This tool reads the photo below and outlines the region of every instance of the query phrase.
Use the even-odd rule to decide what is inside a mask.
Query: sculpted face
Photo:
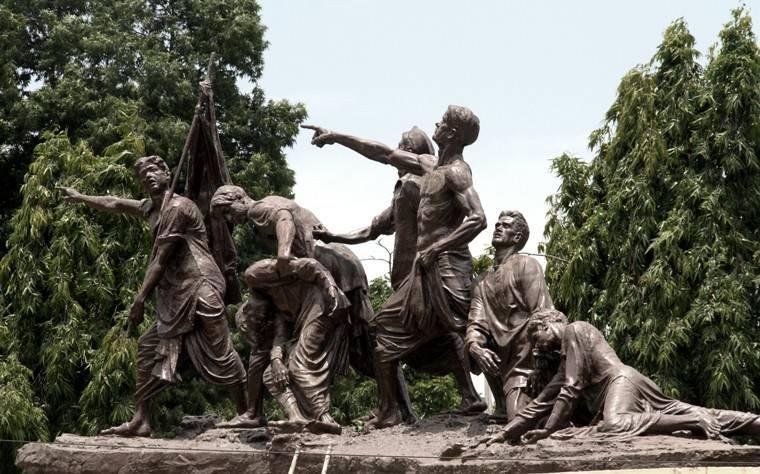
[[[228,206],[223,207],[221,212],[224,218],[229,222],[236,224],[242,224],[246,222],[247,218],[247,207],[244,202],[240,201],[235,201]]]
[[[138,175],[142,186],[145,191],[152,196],[159,195],[166,191],[168,188],[170,180],[170,175],[161,167],[153,163],[147,163],[139,169]]]
[[[531,332],[530,336],[533,347],[540,352],[549,352],[560,349],[561,342],[557,334],[551,330],[547,325],[541,324]]]
[[[402,135],[402,136],[398,144],[398,149],[407,152],[414,153],[414,147],[412,143]],[[407,172],[399,168],[398,171],[398,176],[401,177],[407,174]]]
[[[411,142],[403,136],[402,137],[398,144],[398,149],[403,151],[410,152],[414,152],[413,146]]]
[[[432,139],[439,147],[450,142],[452,137],[454,136],[455,129],[451,127],[447,122],[447,117],[445,113],[440,121],[436,123],[436,127]]]
[[[496,221],[494,232],[492,238],[492,245],[495,247],[505,247],[518,244],[522,237],[522,233],[515,229],[515,219],[511,216],[501,216],[497,222]]]

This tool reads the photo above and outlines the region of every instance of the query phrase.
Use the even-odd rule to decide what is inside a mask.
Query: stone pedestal
[[[242,473],[288,472],[297,448],[296,472],[321,472],[328,449],[332,452],[328,462],[328,473],[372,472],[467,473],[518,473],[660,468],[655,473],[691,472],[680,468],[703,466],[699,473],[760,472],[760,446],[732,445],[718,441],[698,440],[672,436],[649,436],[614,442],[590,442],[545,440],[536,445],[524,446],[496,445],[483,452],[479,458],[465,461],[438,459],[445,449],[455,443],[469,444],[495,431],[497,427],[484,425],[479,419],[454,416],[436,416],[422,421],[415,427],[403,426],[361,434],[347,427],[341,436],[301,434],[272,435],[264,429],[250,430],[212,429],[180,439],[60,436],[52,444],[33,443],[25,446],[18,452],[17,465],[26,473],[106,474],[111,473]],[[733,466],[729,471],[719,466]]]

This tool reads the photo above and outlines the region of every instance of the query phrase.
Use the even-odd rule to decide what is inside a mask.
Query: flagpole
[[[201,84],[202,91],[200,95],[194,111],[193,119],[183,149],[169,192],[164,197],[162,208],[166,205],[173,196],[176,189],[184,162],[195,130],[198,124],[200,113],[203,102],[208,95],[204,89],[203,91],[204,86],[211,87],[213,79],[213,65],[216,54],[212,52],[209,59],[206,78]]]

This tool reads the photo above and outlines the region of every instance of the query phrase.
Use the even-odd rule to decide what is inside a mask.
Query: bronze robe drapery
[[[364,269],[358,257],[345,245],[332,243],[327,245],[317,245],[315,249],[315,257],[330,273],[338,286],[344,293],[351,305],[334,316],[336,328],[331,337],[336,340],[334,348],[336,355],[331,366],[332,377],[345,373],[349,363],[353,369],[365,376],[374,377],[374,338],[370,326],[374,317],[374,313],[369,296],[369,287]]]
[[[347,358],[341,354],[345,347],[345,337],[333,331],[343,325],[333,317],[350,304],[344,294],[338,290],[338,306],[334,309],[328,306],[327,287],[331,285],[337,287],[329,272],[316,260],[305,258],[290,261],[290,274],[284,276],[278,271],[275,259],[261,260],[248,268],[245,273],[247,286],[266,295],[279,312],[287,318],[292,326],[291,342],[287,354],[287,364],[292,390],[298,401],[302,413],[316,419],[329,411],[330,404],[329,385],[333,372],[330,367]],[[270,386],[270,391],[276,390]]]
[[[148,396],[160,387],[141,390],[142,385],[148,386],[152,376],[165,382],[175,382],[179,380],[178,373],[182,360],[189,360],[200,375],[210,383],[228,385],[245,383],[245,371],[242,363],[232,344],[223,301],[225,281],[219,268],[208,250],[205,228],[202,215],[196,205],[188,199],[175,194],[159,215],[152,205],[142,203],[145,214],[151,224],[158,246],[171,242],[175,243],[175,250],[157,286],[157,321],[138,339],[138,398]]]
[[[424,268],[417,261],[413,266],[413,270],[383,306],[375,317],[374,323],[377,329],[376,357],[382,362],[404,359],[415,367],[424,370],[445,373],[449,368],[441,366],[442,356],[440,351],[463,351],[463,343],[458,331],[463,331],[470,302],[470,288],[472,280],[472,258],[469,249],[465,248],[442,252],[430,268]],[[439,350],[427,344],[433,342]]]

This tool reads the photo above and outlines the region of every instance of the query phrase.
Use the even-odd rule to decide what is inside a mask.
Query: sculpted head
[[[134,165],[143,189],[151,196],[160,196],[169,189],[171,175],[169,168],[163,159],[155,155],[138,158]]]
[[[422,154],[435,155],[435,149],[431,140],[427,134],[423,130],[414,125],[411,129],[403,133],[400,141],[398,145],[398,149],[419,155]],[[406,171],[399,169],[399,176],[406,174]]]
[[[405,151],[417,154],[427,154],[432,155],[436,153],[432,142],[428,136],[423,130],[414,125],[411,129],[403,133],[399,143],[398,148]]]
[[[564,328],[568,323],[566,316],[561,312],[554,309],[545,309],[532,314],[527,324],[527,330],[528,336],[535,351],[542,352],[549,352],[559,350],[561,347],[562,336],[564,332]]]
[[[514,247],[519,251],[524,247],[528,240],[530,233],[528,225],[523,215],[519,211],[513,210],[505,210],[501,212],[496,223],[492,239],[492,244],[495,248],[504,247]]]
[[[225,185],[218,188],[211,199],[210,206],[211,211],[214,215],[223,217],[229,222],[240,224],[245,222],[247,218],[248,208],[250,199],[242,188],[232,185]]]
[[[464,147],[475,142],[479,134],[479,119],[469,108],[455,105],[450,105],[440,121],[436,124],[436,128],[432,139],[440,146],[451,144],[459,145]]]

